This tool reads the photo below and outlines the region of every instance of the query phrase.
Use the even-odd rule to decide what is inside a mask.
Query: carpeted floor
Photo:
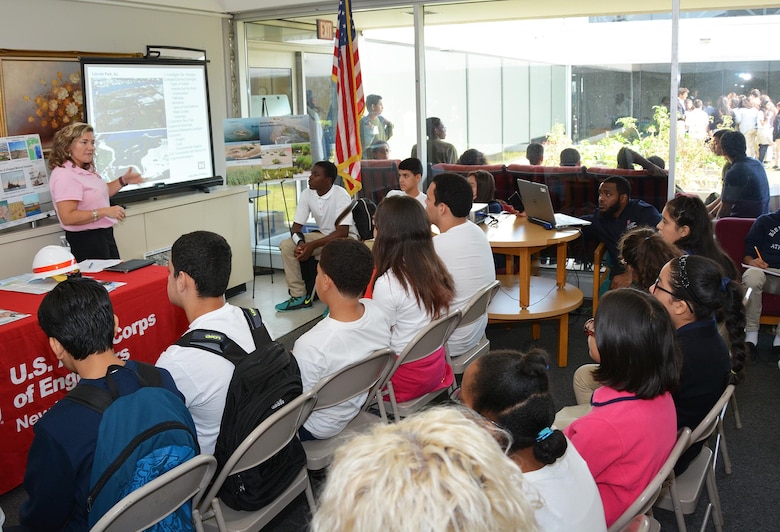
[[[780,507],[774,506],[774,488],[780,475],[780,462],[774,454],[774,446],[780,439],[780,373],[776,360],[770,360],[768,355],[772,338],[771,334],[761,334],[759,346],[762,360],[749,362],[746,382],[739,386],[736,393],[743,425],[742,429],[736,429],[733,415],[730,410],[725,423],[726,437],[734,473],[726,476],[720,457],[717,464],[716,474],[725,522],[724,531],[761,531],[780,530]],[[584,314],[570,316],[569,337],[569,365],[565,368],[558,368],[554,362],[557,358],[557,325],[553,322],[542,322],[542,337],[537,341],[531,340],[531,326],[525,323],[511,325],[489,324],[487,333],[493,349],[507,348],[525,350],[532,346],[537,346],[549,351],[551,362],[550,375],[553,392],[558,407],[574,404],[574,396],[571,387],[572,376],[577,367],[589,361],[582,326],[586,318]],[[265,529],[276,532],[299,531],[306,530],[310,516],[304,497],[300,497]],[[16,524],[18,507],[24,497],[24,491],[20,488],[0,497],[0,505],[6,512],[6,525]],[[701,498],[697,512],[687,518],[687,527],[699,529],[705,512],[707,499],[706,491]],[[664,530],[676,530],[673,513],[657,510],[655,515]],[[295,339],[314,324],[312,323],[280,339],[284,343],[291,347]],[[313,474],[312,478],[316,495],[323,482],[323,474]],[[710,519],[709,529],[714,529]]]

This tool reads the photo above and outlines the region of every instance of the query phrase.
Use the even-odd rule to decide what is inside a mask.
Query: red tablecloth
[[[76,385],[76,375],[61,367],[48,346],[48,340],[38,324],[37,312],[42,296],[0,291],[0,308],[31,314],[30,317],[0,326],[0,493],[4,493],[21,484],[26,466],[27,452],[33,437],[33,425],[51,406]],[[163,350],[178,339],[188,326],[185,312],[169,303],[167,295],[167,267],[151,266],[127,274],[106,272],[85,275],[101,280],[127,283],[109,294],[122,331],[114,337],[114,350],[119,357],[154,363]]]

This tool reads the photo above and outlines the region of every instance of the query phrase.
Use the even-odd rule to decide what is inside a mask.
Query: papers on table
[[[56,280],[52,278],[39,279],[33,280],[33,274],[29,273],[1,280],[0,281],[0,290],[24,293],[40,295],[45,294],[52,290],[57,284]]]
[[[107,268],[114,266],[122,262],[121,259],[111,259],[105,260],[93,259],[89,259],[78,263],[79,270],[83,273],[97,273],[102,271]]]
[[[53,278],[37,279],[32,279],[33,273],[29,273],[1,280],[0,281],[0,290],[24,293],[38,295],[42,295],[51,291],[59,282]],[[108,292],[110,292],[127,283],[121,282],[102,281],[98,280],[99,283],[105,287]]]
[[[25,318],[30,316],[30,314],[26,314],[10,310],[4,309],[0,309],[0,326],[18,320]]]
[[[745,268],[751,268],[758,269],[766,273],[771,275],[780,277],[780,270],[759,268],[758,267],[742,263],[741,266]]]

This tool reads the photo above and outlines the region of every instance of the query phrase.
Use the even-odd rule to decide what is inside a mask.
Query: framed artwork
[[[116,57],[137,57],[142,54],[110,54],[75,52],[56,52],[9,50],[0,50],[0,136],[11,136],[31,134],[39,134],[44,149],[50,149],[54,133],[67,124],[84,120],[84,96],[79,58],[83,56]]]

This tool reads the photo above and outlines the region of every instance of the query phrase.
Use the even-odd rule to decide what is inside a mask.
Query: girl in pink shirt
[[[661,468],[676,441],[677,426],[675,406],[670,392],[677,387],[683,360],[675,342],[675,330],[664,306],[649,293],[629,288],[609,291],[600,302],[592,327],[587,329],[589,349],[600,357],[600,366],[593,373],[595,380],[601,384],[591,399],[592,411],[567,427],[564,432],[585,460],[597,484],[603,503],[607,527],[611,526],[633,502]]]

